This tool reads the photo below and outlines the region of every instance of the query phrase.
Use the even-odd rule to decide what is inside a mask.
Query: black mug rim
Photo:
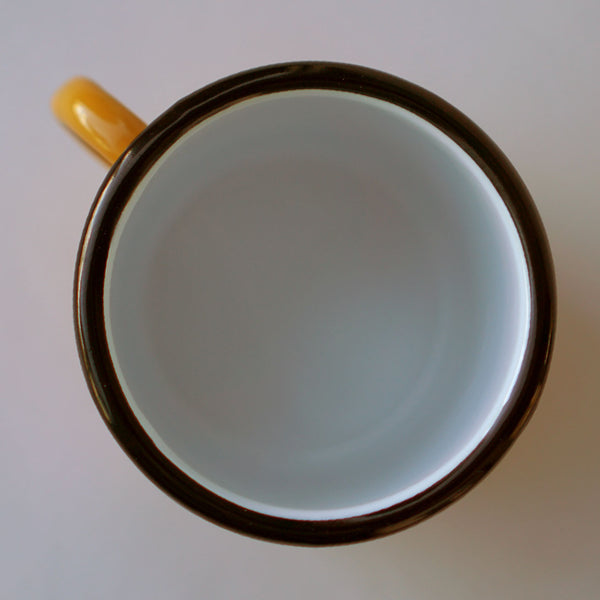
[[[96,406],[116,440],[139,468],[161,489],[192,511],[215,523],[243,534],[272,541],[306,545],[329,545],[356,542],[386,535],[410,526],[434,514],[470,490],[498,461],[517,437],[534,410],[547,374],[553,342],[556,314],[556,295],[553,267],[545,231],[530,195],[513,166],[490,138],[461,112],[434,94],[412,83],[380,71],[350,64],[308,61],[276,64],[257,68],[224,78],[185,97],[163,113],[140,134],[111,168],[98,192],[86,222],[77,257],[74,292],[74,315],[77,346],[84,374]],[[362,94],[398,105],[425,119],[457,143],[482,169],[505,203],[517,228],[527,264],[531,294],[531,323],[525,355],[517,381],[501,415],[477,448],[450,473],[416,496],[379,511],[347,518],[328,520],[296,520],[259,513],[238,505],[201,486],[170,461],[156,446],[134,415],[120,386],[110,355],[104,320],[103,294],[105,270],[111,238],[120,216],[137,184],[169,146],[187,130],[216,112],[243,100],[260,95],[299,89],[328,89]]]

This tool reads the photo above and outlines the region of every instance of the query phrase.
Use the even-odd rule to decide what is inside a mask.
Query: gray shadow
[[[384,590],[402,580],[407,590],[421,589],[425,597],[435,594],[456,598],[505,597],[503,591],[520,589],[524,598],[597,598],[600,575],[597,564],[600,553],[600,469],[600,447],[598,427],[600,414],[600,317],[586,314],[576,297],[577,285],[559,291],[559,313],[556,342],[548,381],[533,419],[502,461],[485,479],[462,499],[441,513],[411,529],[381,540],[349,548],[337,556],[348,561],[346,568],[369,570],[369,579],[376,573]],[[454,589],[446,589],[445,581],[452,581]]]

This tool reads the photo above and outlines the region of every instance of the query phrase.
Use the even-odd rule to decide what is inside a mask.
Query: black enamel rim
[[[463,495],[485,475],[508,449],[532,414],[546,377],[552,346],[556,307],[556,296],[552,262],[544,229],[529,193],[509,161],[485,133],[455,108],[433,94],[409,82],[378,71],[352,65],[318,62],[299,62],[266,66],[225,78],[182,99],[146,128],[112,167],[97,195],[86,224],[78,254],[75,279],[74,302],[76,338],[82,367],[95,403],[111,432],[128,455],[151,480],[180,503],[209,520],[246,535],[293,544],[322,545],[349,543],[379,537],[408,527],[430,516]],[[268,93],[309,88],[347,91],[378,98],[405,108],[430,122],[462,147],[485,173],[505,202],[519,232],[528,267],[531,293],[531,328],[521,372],[508,402],[493,428],[469,457],[444,478],[415,497],[380,511],[350,518],[324,521],[302,521],[275,517],[251,511],[228,501],[198,484],[165,457],[158,449],[132,413],[113,368],[105,332],[103,296],[105,270],[110,241],[119,218],[138,182],[161,155],[182,133],[217,111],[248,98]]]

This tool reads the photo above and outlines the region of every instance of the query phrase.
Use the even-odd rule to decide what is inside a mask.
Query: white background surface
[[[0,4],[0,161],[2,174],[0,256],[0,597],[13,599],[118,598],[326,598],[586,599],[599,597],[600,415],[600,149],[600,66],[599,5],[595,0],[483,2],[479,0],[423,1],[188,2],[126,1],[29,3],[3,0]],[[340,60],[372,66],[412,80],[449,100],[488,132],[511,159],[532,192],[546,226],[554,254],[559,288],[559,322],[553,365],[539,409],[524,434],[492,474],[460,502],[417,527],[384,539],[349,547],[318,549],[288,547],[252,540],[218,528],[184,510],[151,484],[118,448],[93,406],[78,365],[71,320],[71,290],[75,253],[86,213],[106,170],[54,123],[47,104],[54,87],[75,74],[91,75],[148,121],[180,97],[219,77],[261,64],[298,59]]]

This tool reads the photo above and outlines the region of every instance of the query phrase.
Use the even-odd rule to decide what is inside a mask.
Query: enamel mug
[[[76,270],[74,297],[76,339],[85,377],[100,414],[123,449],[152,481],[181,504],[207,519],[241,533],[273,541],[313,545],[349,543],[385,535],[417,523],[463,495],[490,470],[519,434],[535,407],[548,369],[555,318],[555,288],[550,253],[540,218],[520,177],[496,145],[463,114],[435,95],[402,79],[363,67],[325,62],[302,62],[266,66],[227,77],[185,97],[147,126],[98,86],[79,77],[59,89],[52,103],[58,117],[113,165],[94,201],[81,241]]]

